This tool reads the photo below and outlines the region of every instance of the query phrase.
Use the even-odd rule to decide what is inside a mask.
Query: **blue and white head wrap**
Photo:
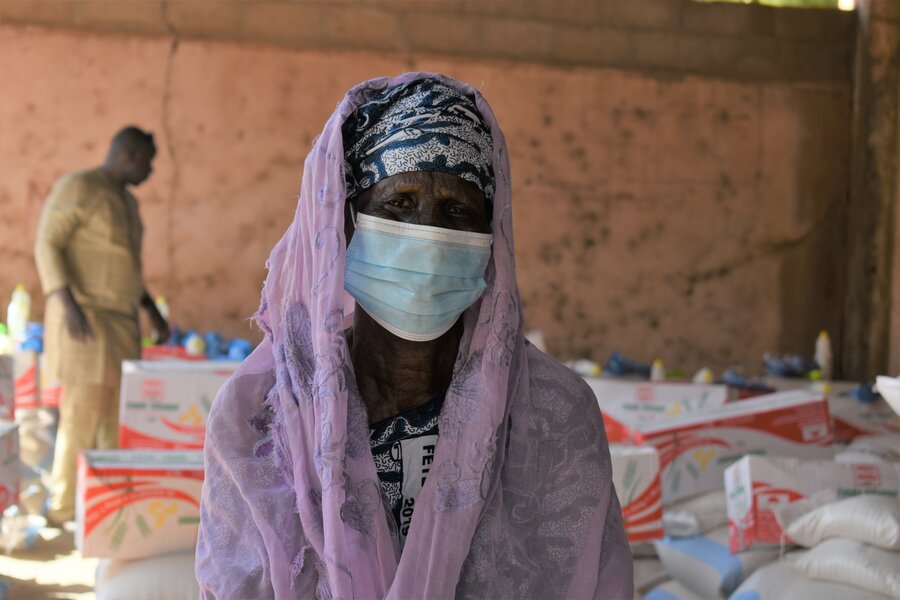
[[[457,176],[476,185],[484,195],[490,208],[494,193],[494,176],[492,166],[492,140],[490,131],[472,98],[435,80],[420,79],[384,90],[353,112],[343,125],[344,156],[348,198],[353,198],[379,181],[399,173],[419,171],[437,171]]]

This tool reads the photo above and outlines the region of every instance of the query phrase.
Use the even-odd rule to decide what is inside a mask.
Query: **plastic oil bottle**
[[[155,297],[154,302],[160,314],[167,323],[169,323],[169,316],[170,312],[169,306],[165,297],[161,295]],[[160,332],[153,330],[151,336],[154,343],[160,339]]]
[[[819,334],[816,341],[814,358],[819,367],[821,380],[826,381],[831,381],[833,374],[833,358],[830,338],[827,331],[823,330]]]
[[[25,340],[28,320],[30,315],[31,297],[23,283],[18,283],[14,290],[6,313],[8,333],[12,343],[16,349]]]

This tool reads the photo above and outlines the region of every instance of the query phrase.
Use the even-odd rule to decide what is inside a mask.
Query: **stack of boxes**
[[[84,556],[124,560],[140,559],[178,552],[193,553],[198,532],[200,496],[203,478],[202,450],[208,413],[219,388],[233,373],[238,363],[195,361],[124,361],[120,402],[120,450],[85,451],[79,459],[78,478],[76,545]]]
[[[825,387],[787,380],[772,386],[779,392],[740,400],[731,399],[725,386],[587,378],[603,414],[613,465],[613,480],[622,506],[627,534],[637,561],[636,572],[659,570],[653,547],[638,542],[653,541],[661,552],[680,543],[673,529],[666,538],[668,515],[683,517],[700,506],[707,526],[694,546],[704,550],[690,560],[716,562],[732,554],[735,561],[785,541],[772,512],[781,505],[803,499],[824,487],[839,489],[841,495],[874,493],[898,496],[900,477],[897,464],[843,464],[833,461],[838,442],[844,443],[863,435],[900,436],[900,421],[882,399],[865,405],[848,394],[854,385],[838,383]],[[720,594],[740,583],[740,579],[723,584]],[[689,589],[697,580],[677,582]],[[650,584],[636,591],[647,592]],[[715,524],[707,517],[716,514]]]
[[[0,514],[11,505],[18,503],[20,483],[19,435],[18,426],[12,419],[15,411],[14,384],[14,363],[12,355],[0,355]]]

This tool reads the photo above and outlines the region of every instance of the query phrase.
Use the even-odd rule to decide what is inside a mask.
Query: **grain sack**
[[[783,559],[794,568],[808,577],[846,584],[891,597],[900,597],[900,553],[887,551],[853,540],[834,538],[823,542],[810,550],[791,553]]]
[[[887,597],[855,587],[838,583],[811,579],[801,574],[783,562],[777,562],[762,567],[752,575],[730,596],[729,600],[883,600]]]
[[[900,502],[894,497],[875,495],[861,495],[848,498],[838,499],[799,513],[793,510],[794,505],[789,505],[776,511],[776,518],[789,539],[798,544],[807,547],[812,547],[829,538],[843,538],[855,540],[887,550],[900,550]]]
[[[666,535],[670,537],[690,537],[700,535],[727,524],[727,505],[724,489],[702,494],[673,504],[663,512],[663,526]]]
[[[721,595],[727,596],[739,586],[743,580],[761,566],[774,560],[778,554],[778,548],[756,548],[733,554],[728,547],[728,526],[723,526],[712,531],[705,535],[691,538],[670,538],[654,543],[660,559],[671,577],[695,593],[705,598],[717,598]]]
[[[171,554],[136,560],[103,559],[99,562],[96,576],[95,591],[97,600],[196,600],[201,593],[194,574],[194,551],[184,553]]]

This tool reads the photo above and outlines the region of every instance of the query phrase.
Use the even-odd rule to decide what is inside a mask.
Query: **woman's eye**
[[[460,205],[453,205],[448,208],[448,213],[453,216],[464,216],[468,215],[470,211],[467,207]]]
[[[409,208],[411,205],[411,200],[406,197],[399,197],[391,199],[387,202],[388,206],[399,208]]]

